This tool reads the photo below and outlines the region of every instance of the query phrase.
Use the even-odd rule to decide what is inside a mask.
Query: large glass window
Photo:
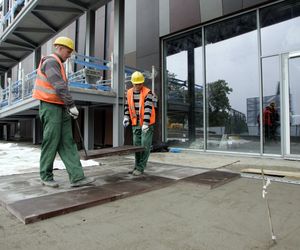
[[[295,154],[300,155],[300,107],[299,103],[300,97],[300,86],[299,82],[300,76],[300,57],[296,57],[298,58],[293,58],[289,60],[289,84],[290,118],[290,154]]]
[[[199,149],[203,148],[203,92],[202,58],[201,29],[194,32],[165,42],[165,64],[166,68],[165,75],[166,82],[165,86],[166,108],[167,117],[166,126],[166,138],[170,145],[185,147],[190,147]]]
[[[263,152],[270,154],[281,154],[281,148],[280,117],[280,70],[279,56],[275,56],[273,57],[262,58],[262,65],[263,97],[262,124],[263,128]],[[258,117],[258,123],[259,121],[259,115]]]
[[[281,3],[261,9],[260,12],[261,39],[262,41],[262,55],[264,56],[276,54],[300,49],[300,0],[291,0],[289,1],[285,1]]]
[[[207,100],[207,149],[213,150],[232,151],[258,153],[260,150],[260,143],[259,136],[254,128],[257,124],[256,115],[251,112],[253,106],[251,103],[251,99],[259,97],[258,56],[256,14],[257,13],[253,12],[205,27],[206,76]]]
[[[235,152],[273,154],[279,155],[283,153],[295,155],[299,155],[300,122],[296,101],[300,95],[298,89],[299,58],[294,56],[289,62],[289,83],[281,82],[283,74],[281,59],[289,52],[300,51],[300,0],[287,0],[276,4],[265,7],[202,27],[194,31],[164,40],[165,94],[166,138],[170,145],[199,149]],[[289,106],[289,118],[285,117],[285,109],[287,102]],[[288,94],[280,92],[281,88],[286,91],[286,84],[288,84]],[[201,31],[204,31],[205,42],[201,40]],[[259,16],[259,26],[257,22],[257,12]]]

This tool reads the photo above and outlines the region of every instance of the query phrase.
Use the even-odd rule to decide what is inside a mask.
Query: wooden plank
[[[289,177],[291,177],[300,178],[300,172],[284,171],[273,170],[263,169],[265,175],[279,176],[284,177],[284,176]],[[245,169],[242,169],[241,172],[248,173],[252,173],[261,174],[261,169],[249,168]]]
[[[98,158],[116,155],[122,155],[131,154],[137,152],[142,152],[144,151],[144,147],[140,146],[126,145],[123,146],[115,147],[99,149],[95,150],[88,150],[87,152],[87,156],[82,152],[80,153],[81,159],[87,160],[90,159]]]

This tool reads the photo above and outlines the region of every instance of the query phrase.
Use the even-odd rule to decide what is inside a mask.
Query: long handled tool
[[[269,225],[271,233],[271,237],[273,242],[276,243],[276,237],[274,233],[272,222],[271,215],[271,213],[268,201],[267,194],[267,187],[271,184],[270,179],[265,180],[265,176],[264,173],[263,168],[261,169],[263,184],[262,197],[265,199],[268,213]]]
[[[88,155],[85,147],[82,135],[80,129],[79,124],[77,119],[75,119],[75,121],[77,128],[80,138],[82,145],[83,148],[85,153],[86,159],[88,159]]]

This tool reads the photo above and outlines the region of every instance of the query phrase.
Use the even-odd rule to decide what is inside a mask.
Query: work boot
[[[54,188],[58,188],[59,186],[59,185],[55,180],[51,180],[47,181],[41,180],[42,185]]]
[[[135,167],[134,169],[129,171],[128,174],[133,174],[133,173],[136,169]]]
[[[95,180],[94,178],[88,177],[83,177],[85,178],[74,183],[70,183],[72,184],[69,186],[74,187],[79,187],[89,185],[89,184],[94,182]]]
[[[143,174],[142,172],[136,169],[135,169],[132,174],[132,175],[137,176],[139,176]]]

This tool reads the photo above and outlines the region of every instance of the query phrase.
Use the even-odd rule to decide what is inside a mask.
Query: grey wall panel
[[[256,5],[269,2],[272,2],[272,0],[243,0],[243,8],[246,8]]]
[[[137,22],[136,36],[137,58],[159,52],[159,0],[137,0],[137,13],[136,24]],[[139,67],[139,65],[136,66]]]
[[[135,51],[136,51],[136,24],[137,26],[136,19],[136,0],[126,0],[125,3],[125,23],[124,28],[125,26],[124,42],[125,40],[124,49],[124,54],[129,53]]]
[[[104,59],[104,48],[105,30],[105,6],[103,6],[96,11],[95,29],[95,47],[94,52],[95,50],[95,56]]]
[[[136,53],[135,51],[130,53],[125,54],[125,65],[131,67],[136,67]]]
[[[223,11],[222,8],[222,0],[200,0],[200,6],[201,18],[201,22],[209,21],[209,20],[222,16]]]
[[[25,75],[33,71],[34,69],[34,53],[31,53],[30,55],[25,58],[22,62],[22,67],[24,71],[24,73]]]
[[[227,14],[241,10],[243,6],[243,0],[223,0],[223,15],[227,15]]]
[[[170,0],[160,0],[159,3],[159,35],[162,36],[166,35],[170,33]]]
[[[195,25],[200,23],[200,5],[199,0],[187,0],[183,2],[182,0],[170,0],[170,31],[173,32]]]

